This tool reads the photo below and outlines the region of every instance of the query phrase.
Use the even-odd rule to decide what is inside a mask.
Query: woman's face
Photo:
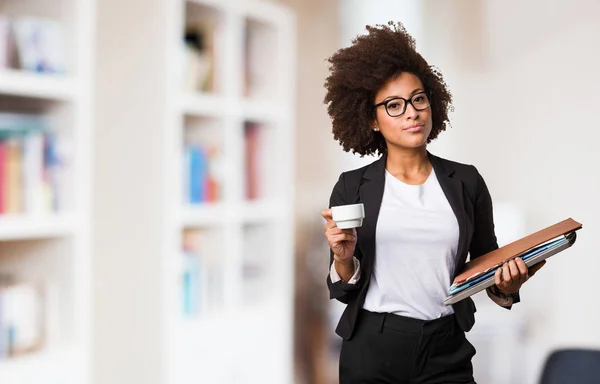
[[[380,130],[387,143],[388,149],[392,146],[405,149],[422,147],[426,142],[432,128],[432,119],[428,96],[420,79],[412,73],[402,72],[401,74],[385,83],[375,96],[375,105],[390,100],[387,106],[388,113],[384,105],[376,106],[376,120],[373,127]],[[399,97],[412,102],[412,103],[403,101]]]

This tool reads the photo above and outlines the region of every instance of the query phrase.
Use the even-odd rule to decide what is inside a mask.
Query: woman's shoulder
[[[356,181],[360,181],[363,177],[372,175],[385,170],[385,155],[367,164],[360,167],[345,171],[340,174],[340,178],[347,180],[349,182]]]
[[[470,195],[477,196],[485,185],[485,182],[477,167],[472,164],[455,161],[432,155],[431,158],[432,163],[437,164],[437,168],[451,177],[460,180],[463,184],[463,185]]]
[[[434,155],[430,154],[430,158],[433,164],[437,163],[438,167],[444,170],[449,174],[456,174],[460,179],[464,178],[469,179],[477,177],[479,173],[475,165],[467,163],[464,163]]]
[[[383,158],[380,158],[370,163],[354,169],[344,171],[339,176],[339,178],[333,189],[332,195],[341,194],[349,201],[358,196],[358,190],[363,181],[363,178],[377,178],[379,174],[384,175],[385,167],[385,163]]]
[[[468,183],[477,183],[482,177],[478,169],[475,165],[452,160],[429,153],[429,157],[437,172],[441,172],[452,176]],[[347,185],[359,184],[362,178],[383,177],[385,169],[385,155],[370,163],[360,167],[342,172],[338,178]]]

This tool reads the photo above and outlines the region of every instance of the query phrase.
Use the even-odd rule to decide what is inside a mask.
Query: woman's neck
[[[426,147],[424,146],[419,148],[388,150],[386,162],[386,168],[389,173],[398,178],[404,181],[415,181],[417,182],[428,177],[432,167],[427,154]]]

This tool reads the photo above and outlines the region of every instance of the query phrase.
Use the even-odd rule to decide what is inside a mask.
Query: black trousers
[[[397,384],[475,384],[471,360],[475,353],[475,349],[466,338],[453,315],[430,321],[419,320],[387,313],[374,313],[362,309],[353,337],[349,340],[344,340],[341,349],[339,370],[340,384],[392,383]]]

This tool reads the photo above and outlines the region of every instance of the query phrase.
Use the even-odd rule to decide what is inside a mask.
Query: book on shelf
[[[16,282],[9,278],[0,278],[0,360],[39,351],[45,345],[45,329],[46,325],[45,318],[45,297],[43,285],[31,282]]]
[[[187,23],[183,39],[184,63],[184,89],[191,92],[212,92],[217,90],[215,72],[217,68],[215,61],[216,57],[216,49],[217,45],[215,41],[218,31],[216,22],[208,19],[202,19]]]
[[[274,74],[271,70],[277,60],[277,42],[275,33],[266,25],[257,22],[247,21],[244,45],[244,72],[243,95],[252,98],[263,98],[272,96],[270,89],[274,78]]]
[[[214,145],[186,144],[184,152],[184,187],[185,199],[189,204],[211,203],[220,200],[222,194],[221,187],[222,183],[220,165],[220,155],[218,147]]]
[[[183,313],[186,317],[192,317],[197,315],[201,312],[201,308],[203,303],[202,296],[203,290],[200,283],[204,281],[204,271],[201,257],[197,249],[195,235],[187,230],[183,236],[181,267],[181,289]]]
[[[273,242],[274,226],[266,224],[252,224],[244,227],[244,233],[242,271],[243,294],[245,302],[252,303],[256,303],[267,297],[272,284],[273,270],[272,271],[274,253],[270,250],[265,249],[264,244],[268,244]]]
[[[60,195],[61,174],[64,165],[61,160],[57,147],[58,143],[48,120],[43,116],[0,113],[0,214],[15,214],[24,213],[33,214],[54,212],[60,209]]]
[[[182,244],[180,270],[182,312],[185,317],[193,317],[217,309],[223,300],[221,287],[223,283],[223,259],[217,256],[215,248],[210,245],[215,243],[214,232],[198,229],[185,229],[182,238]]]
[[[276,149],[272,129],[262,124],[250,122],[246,122],[245,127],[245,170],[246,178],[245,191],[246,199],[253,200],[269,196],[272,192],[273,185],[272,184],[275,179],[275,174],[277,165],[272,155]]]
[[[14,53],[13,40],[11,36],[10,22],[8,16],[0,13],[0,69],[7,68],[14,66]]]
[[[47,18],[29,16],[13,17],[0,14],[0,68],[10,68],[42,73],[66,73],[65,45],[65,39],[62,24],[58,21]]]

